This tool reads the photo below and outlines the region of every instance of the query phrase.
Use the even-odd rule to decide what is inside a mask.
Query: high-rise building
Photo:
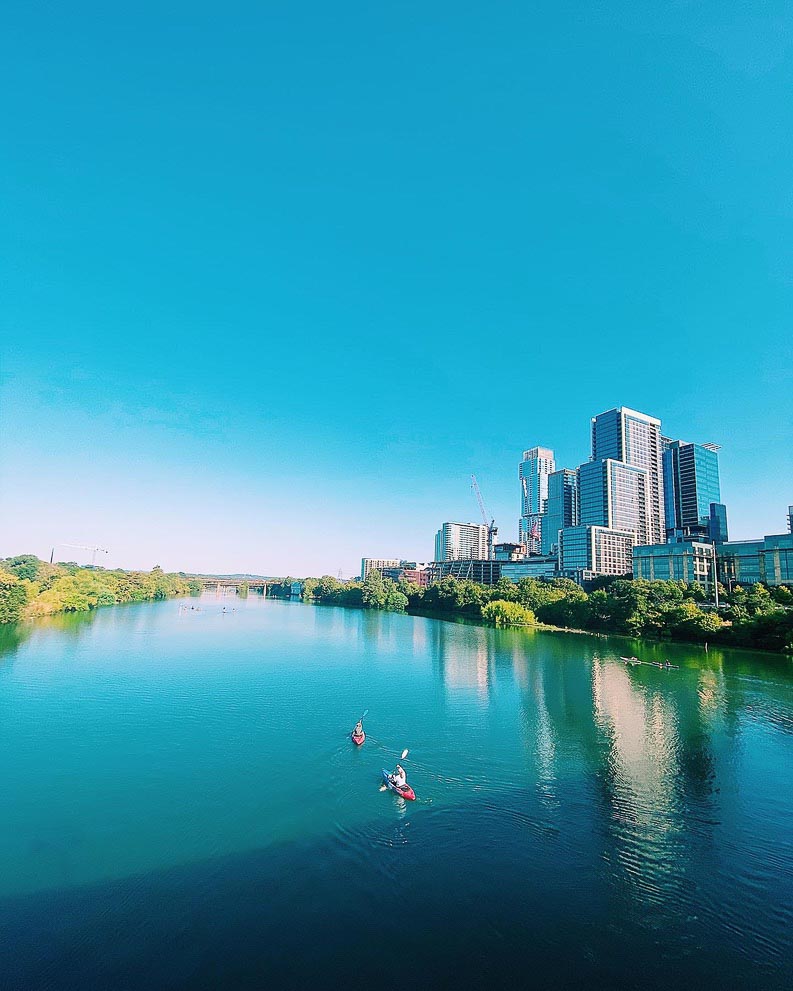
[[[461,560],[482,560],[488,558],[488,525],[482,524],[447,522],[437,531],[435,539],[435,553],[434,562]]]
[[[647,469],[630,465],[611,458],[583,463],[578,470],[579,510],[579,523],[598,526],[622,532],[634,533],[634,544],[651,544],[651,523],[648,508],[650,487]]]
[[[619,407],[597,415],[592,420],[592,461],[610,459],[623,462],[628,465],[646,470],[648,483],[646,508],[647,532],[646,543],[659,543],[665,540],[664,486],[662,462],[663,446],[660,430],[660,420],[626,407]]]
[[[555,553],[558,549],[558,533],[561,528],[576,526],[578,522],[578,478],[576,470],[566,469],[559,469],[548,476],[548,493],[545,511],[542,522],[542,554],[547,556]]]
[[[540,447],[536,447],[523,452],[523,458],[519,467],[519,476],[521,487],[521,517],[519,523],[519,541],[525,544],[529,553],[540,553],[542,537],[542,518],[545,511],[548,494],[548,478],[556,470],[553,450]]]
[[[793,505],[788,506],[788,528],[789,532],[793,534]]]
[[[726,509],[721,502],[718,456],[719,446],[714,444],[701,445],[664,438],[663,466],[666,539],[672,541],[690,539],[723,541],[727,539]],[[711,507],[719,507],[713,513]]]

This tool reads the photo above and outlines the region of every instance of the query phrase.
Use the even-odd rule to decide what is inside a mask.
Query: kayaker
[[[362,722],[360,719],[356,724],[356,725],[353,731],[353,736],[359,737],[364,734]]]
[[[406,775],[404,770],[400,764],[397,764],[395,769],[389,777],[390,781],[396,788],[401,790],[405,788],[406,784]]]

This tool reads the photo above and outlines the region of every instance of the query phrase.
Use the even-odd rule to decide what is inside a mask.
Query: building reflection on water
[[[495,662],[495,651],[491,631],[481,626],[435,621],[429,621],[426,626],[428,631],[436,673],[446,693],[451,696],[461,691],[469,693],[473,690],[479,700],[485,703],[490,699],[493,683],[493,669]]]
[[[593,715],[607,744],[601,780],[608,806],[607,827],[612,841],[607,857],[614,853],[613,869],[619,867],[623,876],[634,888],[635,895],[643,900],[660,899],[682,883],[681,860],[685,819],[678,787],[680,742],[675,708],[663,692],[634,685],[629,668],[613,661],[595,660],[592,667]]]
[[[693,694],[690,675],[648,667],[626,667],[616,654],[625,644],[608,645],[582,637],[547,636],[436,622],[424,626],[440,684],[446,698],[500,709],[516,700],[518,709],[518,743],[524,755],[525,777],[514,784],[528,789],[544,811],[533,824],[564,831],[566,816],[575,817],[582,802],[597,811],[591,826],[616,889],[630,891],[635,902],[649,912],[670,897],[681,900],[694,883],[692,864],[715,859],[718,787],[730,781],[741,692],[726,692],[719,657],[703,658]],[[723,740],[724,758],[721,762],[715,737]],[[569,777],[572,766],[582,769],[580,775]]]

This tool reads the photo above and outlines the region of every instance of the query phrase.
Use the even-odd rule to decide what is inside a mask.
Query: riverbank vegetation
[[[0,623],[12,623],[21,620],[63,612],[86,612],[104,605],[165,599],[180,595],[197,594],[201,591],[201,584],[182,575],[164,573],[158,565],[149,572],[111,571],[95,567],[81,567],[74,563],[52,564],[42,561],[33,555],[22,555],[0,560]]]
[[[717,611],[706,601],[702,586],[678,581],[614,580],[589,593],[567,579],[541,580],[526,578],[515,584],[504,578],[492,587],[449,577],[423,588],[405,581],[395,582],[372,571],[365,581],[342,582],[330,576],[304,580],[304,601],[365,608],[384,609],[450,617],[459,616],[500,626],[541,624],[566,629],[702,643],[709,642],[793,653],[793,594],[785,587],[769,589],[759,584],[745,588],[735,585],[729,595],[721,588],[722,608]]]

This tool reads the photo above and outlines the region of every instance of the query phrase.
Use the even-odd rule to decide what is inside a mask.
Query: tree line
[[[709,642],[793,653],[793,591],[783,586],[768,588],[760,584],[719,590],[723,608],[716,612],[707,601],[702,585],[680,581],[604,580],[602,587],[588,593],[569,579],[523,579],[517,583],[502,579],[492,587],[449,576],[424,588],[405,580],[394,581],[373,570],[364,581],[342,582],[331,576],[304,579],[302,596],[306,602],[469,619],[498,626],[524,626],[541,624],[558,628],[695,642]],[[85,612],[103,605],[162,599],[201,592],[201,584],[181,574],[166,574],[157,566],[149,572],[111,571],[69,563],[49,564],[30,554],[0,560],[0,624],[61,612]],[[270,584],[269,595],[291,596],[292,577]]]
[[[13,623],[20,620],[64,612],[85,612],[104,605],[165,599],[177,596],[201,593],[201,584],[182,575],[165,573],[158,565],[149,572],[133,572],[80,566],[73,562],[53,564],[42,561],[32,554],[0,559],[0,623]]]
[[[459,616],[500,626],[525,626],[537,623],[558,628],[703,643],[707,642],[793,653],[793,592],[784,586],[769,588],[757,583],[748,587],[734,586],[729,594],[720,586],[721,609],[716,611],[706,599],[705,590],[697,583],[619,579],[603,581],[603,586],[588,593],[570,579],[522,579],[517,584],[503,578],[492,587],[449,576],[424,588],[405,580],[394,581],[373,570],[364,581],[341,582],[330,576],[306,579],[303,584],[303,601],[311,602],[452,617]],[[283,595],[290,586],[283,582]]]

